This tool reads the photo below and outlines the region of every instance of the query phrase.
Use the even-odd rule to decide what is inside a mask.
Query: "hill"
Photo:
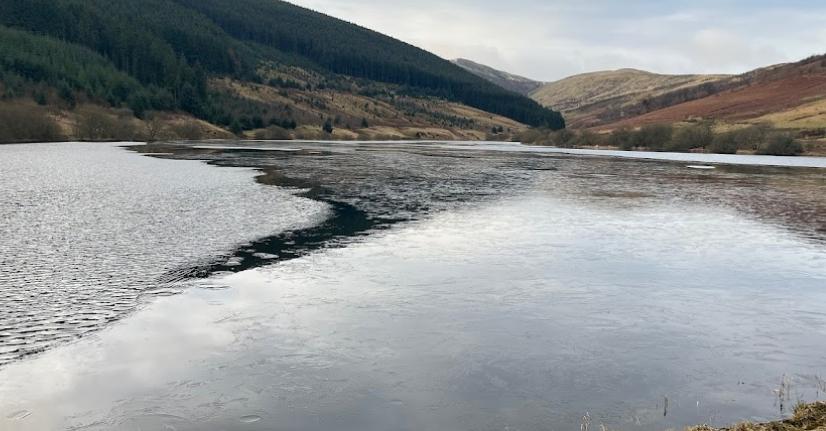
[[[795,63],[783,64],[759,69],[725,80],[725,85],[713,94],[665,107],[605,125],[604,128],[635,127],[647,124],[684,122],[690,120],[707,119],[729,124],[740,123],[750,124],[765,123],[784,129],[812,130],[826,127],[826,56],[815,56]]]
[[[624,99],[618,95],[605,100],[623,100],[613,109],[610,102],[600,102],[581,108],[563,104],[578,132],[565,131],[548,133],[536,130],[527,132],[520,137],[525,142],[572,147],[615,147],[628,150],[641,149],[652,151],[700,151],[726,153],[754,153],[772,155],[826,155],[826,54],[796,62],[765,67],[736,76],[720,77],[701,83],[687,83],[661,91],[640,93],[633,99]],[[585,96],[597,91],[582,86],[578,93]],[[608,79],[592,84],[595,88],[604,85],[610,90]],[[623,79],[617,87],[621,87],[629,80]],[[628,71],[641,76],[639,71]]]
[[[798,62],[769,66],[738,75],[663,75],[631,69],[583,74],[547,84],[531,93],[531,97],[543,104],[557,108],[563,113],[572,128],[606,130],[637,127],[654,124],[669,124],[713,120],[722,130],[756,124],[764,124],[776,128],[794,131],[802,138],[823,137],[826,126],[826,56],[814,56]]]
[[[663,75],[632,69],[596,72],[577,75],[546,84],[530,93],[531,97],[546,106],[552,106],[564,113],[570,125],[578,128],[593,127],[616,121],[629,116],[647,112],[658,104],[668,104],[716,91],[718,85],[726,82],[730,78],[725,75]]]
[[[510,91],[527,96],[544,84],[541,82],[495,69],[491,67],[462,58],[453,60],[453,63],[476,75]]]
[[[354,134],[383,126],[395,131],[411,127],[415,137],[429,130],[461,135],[467,131],[481,133],[533,126],[560,128],[565,126],[562,116],[523,96],[502,89],[433,54],[361,27],[281,1],[263,0],[0,0],[0,105],[23,107],[33,117],[45,112],[61,127],[90,120],[80,110],[100,111],[96,121],[123,119],[133,113],[137,123],[145,123],[149,115],[159,111],[161,118],[196,117],[198,128],[242,133],[260,131],[270,125],[290,130],[350,129]]]

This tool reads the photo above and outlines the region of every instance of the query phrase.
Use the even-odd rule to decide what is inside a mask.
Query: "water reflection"
[[[826,177],[821,169],[811,168],[735,165],[717,165],[713,171],[690,170],[681,162],[601,158],[583,158],[537,151],[546,150],[496,143],[475,146],[452,144],[391,143],[344,144],[294,143],[286,144],[259,143],[254,148],[223,144],[194,146],[161,144],[133,148],[145,152],[165,152],[174,158],[205,160],[217,165],[265,168],[266,174],[259,178],[265,183],[310,190],[310,197],[328,202],[339,202],[365,212],[366,219],[380,227],[406,220],[413,220],[466,204],[519,193],[538,187],[569,198],[587,201],[610,197],[649,197],[653,199],[694,202],[735,209],[750,217],[773,223],[795,231],[809,240],[823,241],[826,235]],[[750,156],[737,156],[740,163],[750,161]]]
[[[651,204],[626,209],[619,215],[640,216],[617,219],[617,206],[593,206],[583,218],[583,205],[538,193],[468,210],[450,212],[370,237],[369,241],[210,281],[232,287],[224,290],[190,290],[180,296],[163,298],[134,317],[100,334],[98,339],[63,348],[4,370],[3,403],[9,411],[31,411],[25,423],[34,429],[68,425],[102,429],[171,424],[178,429],[392,429],[536,429],[576,427],[583,413],[613,429],[658,429],[698,422],[716,423],[777,415],[773,392],[783,373],[793,377],[800,397],[813,397],[815,389],[796,375],[819,373],[826,357],[826,315],[823,311],[826,253],[779,229],[706,207]],[[669,415],[663,418],[663,396],[670,398]]]
[[[308,144],[298,152],[167,149],[168,157],[206,159],[218,165],[257,166],[304,191],[323,184],[325,196],[359,209],[367,220],[405,220],[340,248],[319,248],[276,264],[186,284],[228,289],[188,289],[181,295],[159,298],[136,314],[88,339],[0,369],[0,428],[186,429],[576,429],[587,412],[593,429],[658,430],[705,422],[717,424],[779,416],[776,390],[787,381],[790,397],[810,400],[822,393],[818,383],[826,360],[826,249],[817,230],[823,226],[823,177],[818,171],[773,169],[694,171],[677,164],[413,147],[329,147]]]

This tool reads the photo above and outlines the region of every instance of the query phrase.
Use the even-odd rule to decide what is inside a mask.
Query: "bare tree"
[[[164,124],[160,118],[160,115],[154,114],[150,115],[145,124],[146,132],[146,138],[148,142],[154,142],[160,140],[164,131]]]

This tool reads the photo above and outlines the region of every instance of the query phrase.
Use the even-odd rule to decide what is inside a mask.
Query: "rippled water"
[[[135,150],[167,153],[166,158],[207,160],[221,169],[179,160],[162,161],[124,153],[125,158],[197,167],[212,176],[239,174],[247,179],[238,189],[260,190],[244,167],[262,167],[261,183],[297,187],[308,199],[324,202],[331,220],[343,207],[357,210],[358,229],[339,230],[320,224],[293,227],[288,237],[273,231],[216,259],[205,273],[185,270],[204,266],[184,258],[162,269],[211,277],[193,285],[228,289],[190,289],[177,296],[163,297],[95,336],[0,369],[0,428],[19,429],[307,429],[311,430],[462,429],[578,429],[586,415],[593,429],[660,430],[704,422],[721,425],[745,419],[769,419],[781,416],[797,401],[824,397],[826,383],[826,175],[815,169],[727,166],[708,171],[691,170],[680,163],[593,158],[454,145],[329,145],[308,143],[262,144],[252,149],[158,145]],[[282,255],[228,276],[225,262],[266,252]]]
[[[255,184],[255,172],[248,169],[216,169],[199,162],[171,161],[139,156],[110,144],[39,144],[0,146],[0,305],[0,365],[103,327],[134,309],[142,293],[164,287],[158,278],[167,271],[232,252],[241,244],[269,234],[312,224],[326,216],[326,206],[276,188]]]

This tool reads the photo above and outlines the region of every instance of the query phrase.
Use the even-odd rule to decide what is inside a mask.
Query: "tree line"
[[[587,130],[575,132],[570,130],[550,131],[533,130],[522,135],[521,140],[526,143],[541,145],[549,145],[564,148],[599,146],[609,146],[624,150],[679,152],[697,151],[722,154],[735,154],[741,151],[749,153],[767,155],[792,156],[802,154],[805,148],[795,135],[786,131],[777,130],[766,124],[752,125],[726,131],[715,132],[712,122],[702,122],[674,127],[669,124],[656,124],[644,126],[638,129],[620,128],[605,134],[600,134]]]

